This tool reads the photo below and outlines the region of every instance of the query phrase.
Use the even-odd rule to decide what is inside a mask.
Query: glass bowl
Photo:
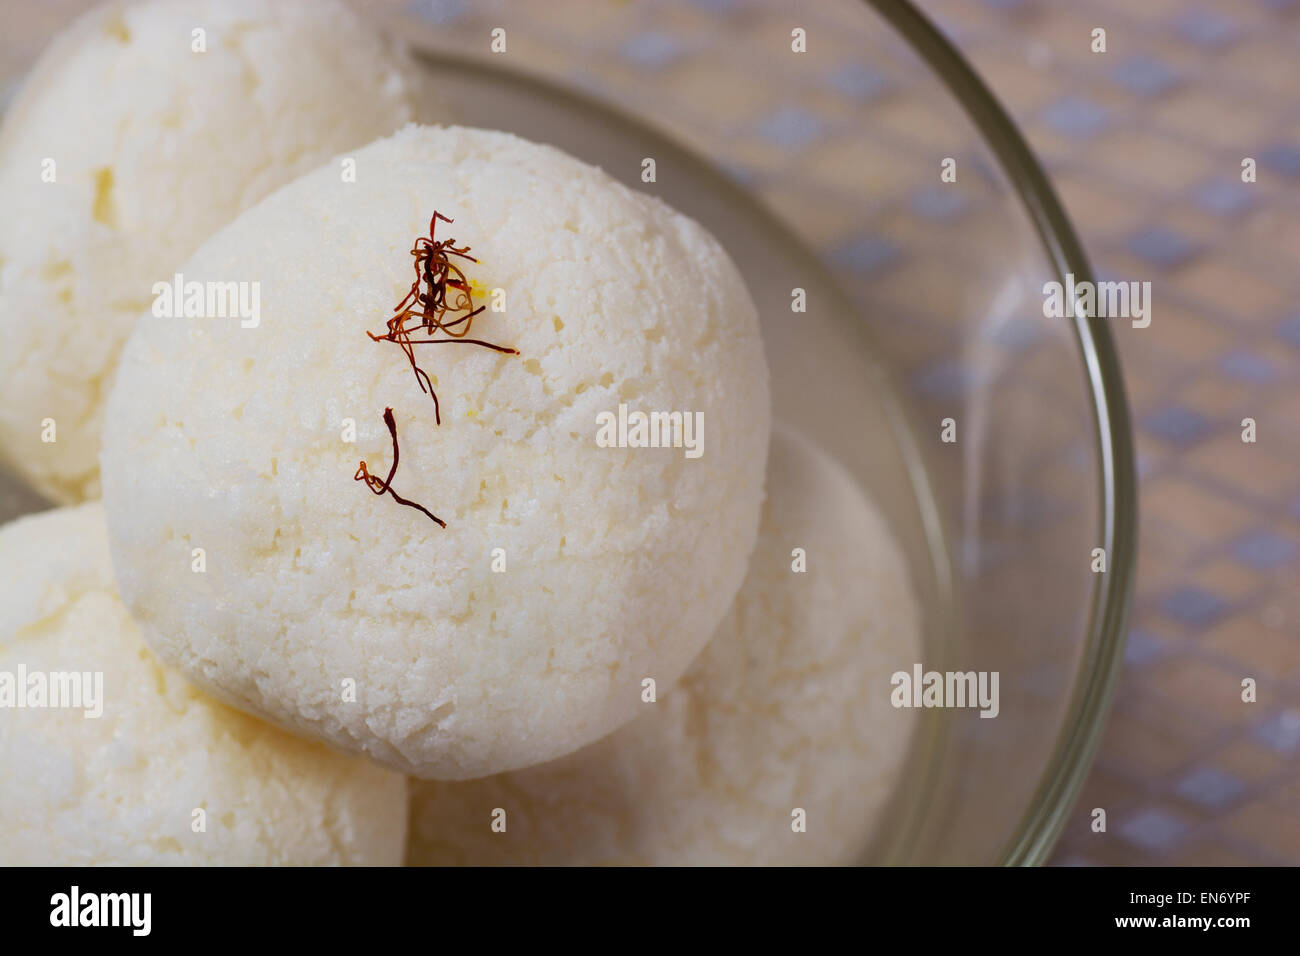
[[[1000,714],[986,721],[974,710],[927,710],[908,769],[863,863],[1032,864],[1045,860],[1079,791],[1102,731],[1122,652],[1135,559],[1136,495],[1128,411],[1110,331],[1100,318],[1044,318],[1044,284],[1092,278],[1087,258],[1052,188],[1013,123],[953,46],[913,7],[903,2],[826,2],[804,6],[727,2],[603,4],[562,1],[545,4],[434,2],[374,7],[414,42],[469,124],[500,127],[565,149],[696,217],[719,236],[743,270],[759,307],[773,376],[775,415],[833,453],[882,504],[907,552],[926,618],[926,669],[1000,672]],[[795,287],[807,291],[808,313],[791,314]],[[656,159],[656,183],[639,181],[645,157]],[[956,183],[940,180],[945,159],[956,159]],[[493,30],[505,30],[506,51],[492,52]],[[1093,572],[1095,548],[1105,549],[1106,571]],[[792,49],[796,27],[804,31],[807,53]],[[943,442],[945,418],[956,426],[956,442]]]
[[[1087,259],[1053,191],[1012,122],[949,42],[906,2],[829,0],[793,9],[778,3],[713,0],[631,3],[554,0],[548,3],[372,0],[359,6],[412,43],[465,124],[500,128],[561,147],[638,189],[648,189],[712,229],[741,266],[762,316],[777,417],[828,451],[879,501],[905,550],[925,621],[925,669],[999,673],[999,714],[986,721],[974,710],[922,710],[906,769],[861,861],[896,864],[1029,864],[1043,862],[1073,805],[1103,727],[1120,660],[1135,559],[1136,499],[1128,414],[1116,355],[1105,319],[1043,317],[1044,284],[1092,278]],[[45,505],[0,473],[0,521]],[[52,30],[90,4],[62,0]],[[791,312],[793,289],[803,289],[808,311]],[[640,180],[646,157],[656,160],[655,183]],[[1096,548],[1105,549],[1106,570],[1094,572]],[[885,676],[865,693],[890,693]]]

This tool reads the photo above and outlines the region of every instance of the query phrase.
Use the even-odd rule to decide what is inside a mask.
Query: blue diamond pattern
[[[1271,570],[1289,563],[1296,557],[1297,547],[1292,540],[1267,530],[1257,530],[1245,535],[1234,542],[1232,552],[1236,560],[1259,570]]]
[[[1226,603],[1216,595],[1196,586],[1190,586],[1178,590],[1168,595],[1162,602],[1162,607],[1166,614],[1188,626],[1205,626],[1223,616],[1227,609]]]
[[[1128,250],[1135,255],[1159,267],[1171,268],[1185,262],[1196,254],[1199,247],[1189,239],[1167,228],[1157,226],[1144,229],[1130,237],[1127,244]]]
[[[924,218],[937,221],[950,220],[960,215],[966,207],[967,201],[954,184],[927,188],[912,194],[910,205],[913,211]]]
[[[841,243],[832,249],[831,257],[837,264],[856,271],[866,273],[875,272],[895,262],[901,253],[895,244],[876,236],[859,236]]]
[[[1255,353],[1243,350],[1236,350],[1221,357],[1218,364],[1222,372],[1230,378],[1253,384],[1267,384],[1277,379],[1277,370],[1271,362]]]
[[[1279,327],[1278,333],[1283,340],[1300,349],[1300,313],[1283,321]]]
[[[786,148],[796,149],[808,146],[822,134],[823,128],[822,120],[813,113],[800,107],[785,107],[771,114],[759,121],[758,130],[763,137],[776,144]]]
[[[1272,749],[1286,755],[1294,754],[1300,751],[1300,710],[1287,710],[1273,715],[1262,722],[1255,729],[1255,736]]]
[[[1143,424],[1147,431],[1162,439],[1175,444],[1188,445],[1200,440],[1208,434],[1211,429],[1210,423],[1199,413],[1179,405],[1171,405],[1143,417]]]
[[[1300,349],[1300,315],[1294,315],[1288,319],[1284,319],[1281,325],[1278,325],[1278,334],[1287,345],[1294,345],[1296,349]]]
[[[1220,14],[1205,10],[1190,10],[1179,15],[1174,22],[1175,30],[1188,41],[1207,48],[1219,48],[1231,42],[1237,37],[1237,28],[1235,22]]]
[[[827,82],[832,89],[845,96],[861,101],[871,100],[885,92],[889,84],[885,77],[861,63],[848,63],[833,70],[826,77]]]
[[[1154,96],[1165,92],[1178,85],[1179,79],[1176,73],[1160,61],[1149,57],[1130,57],[1120,62],[1113,72],[1113,77],[1123,88],[1137,95]]]
[[[1250,207],[1254,201],[1250,185],[1234,179],[1214,179],[1200,185],[1193,192],[1193,198],[1201,207],[1217,215],[1226,216],[1239,213]]]
[[[1160,640],[1148,632],[1138,629],[1133,629],[1129,633],[1125,651],[1125,662],[1130,665],[1142,665],[1156,659],[1165,653],[1165,648]]]
[[[1186,800],[1211,809],[1218,809],[1226,806],[1238,798],[1246,789],[1245,784],[1235,776],[1211,767],[1199,767],[1184,775],[1176,786],[1176,792]]]
[[[1043,120],[1054,130],[1065,135],[1080,137],[1089,137],[1101,131],[1107,124],[1109,117],[1109,111],[1098,103],[1085,98],[1071,95],[1060,98],[1048,106],[1043,113]]]
[[[1168,851],[1177,846],[1187,832],[1187,826],[1183,821],[1166,811],[1156,808],[1148,808],[1136,813],[1121,825],[1120,832],[1125,839],[1149,851]]]
[[[1278,171],[1289,177],[1295,177],[1300,176],[1300,145],[1292,143],[1274,143],[1266,146],[1260,151],[1258,159],[1261,166],[1265,169]]]

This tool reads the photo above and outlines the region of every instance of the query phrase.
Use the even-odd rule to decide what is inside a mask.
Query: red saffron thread
[[[455,257],[477,263],[477,259],[468,254],[470,247],[456,247],[454,238],[436,240],[436,225],[439,220],[451,224],[453,220],[435,211],[430,221],[429,235],[416,238],[410,253],[414,258],[415,278],[407,294],[394,308],[394,316],[387,321],[385,334],[367,333],[373,341],[387,341],[397,344],[406,356],[422,392],[430,394],[434,401],[436,422],[441,425],[439,401],[429,376],[416,361],[414,346],[457,343],[476,345],[507,354],[519,354],[517,350],[478,339],[467,338],[475,317],[485,311],[485,306],[475,307],[471,287],[463,272],[451,258]],[[437,332],[445,332],[446,338],[436,338]],[[449,314],[455,317],[448,321]]]
[[[419,510],[445,530],[447,524],[423,506],[403,497],[393,490],[391,483],[397,471],[400,453],[397,432],[392,407],[387,407],[384,413],[383,419],[391,435],[393,451],[393,461],[386,479],[380,479],[368,471],[366,462],[362,460],[354,477],[356,481],[364,481],[369,489],[378,497],[389,493],[399,504]]]

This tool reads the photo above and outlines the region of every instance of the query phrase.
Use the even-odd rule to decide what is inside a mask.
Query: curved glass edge
[[[603,123],[636,132],[645,128],[642,120],[624,112],[618,104],[558,82],[539,72],[485,62],[482,56],[416,46],[411,47],[415,58],[431,67],[451,67],[463,75],[499,76],[504,74],[546,88],[548,95],[600,115]],[[904,849],[914,841],[931,803],[937,766],[925,756],[940,752],[947,724],[935,718],[916,731],[912,761],[921,796],[911,802],[892,836],[875,840],[881,858],[873,865],[903,865],[909,863]],[[843,294],[838,281],[814,252],[806,249],[802,240],[790,233],[786,224],[762,203],[755,203],[745,190],[717,169],[717,165],[665,130],[655,128],[653,132],[693,166],[700,177],[710,183],[713,192],[749,209],[750,214],[767,222],[766,232],[790,236],[790,248],[804,251],[808,260],[803,267],[816,276],[818,284]],[[929,560],[926,571],[934,573],[939,600],[940,630],[951,627],[952,590],[951,563],[933,493],[918,494],[916,502],[924,528]],[[879,391],[901,452],[914,481],[928,488],[928,480],[912,430],[904,425],[909,416],[894,397],[902,393],[901,382],[892,369],[877,361],[874,372],[890,384]]]
[[[1097,575],[1082,666],[1065,719],[1065,728],[1018,829],[1001,854],[1000,865],[1040,865],[1059,837],[1092,763],[1104,729],[1121,664],[1136,563],[1137,496],[1131,423],[1120,366],[1111,332],[1104,319],[1088,316],[1076,308],[1074,327],[1091,390],[1101,492],[1101,543],[1111,557],[1110,573]],[[1070,272],[1080,281],[1093,279],[1093,272],[1081,244],[1044,171],[1011,118],[960,52],[907,0],[863,0],[904,38],[966,110],[1007,174],[1025,208],[1060,281]]]

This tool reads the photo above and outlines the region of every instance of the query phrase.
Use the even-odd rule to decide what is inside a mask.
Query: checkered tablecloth
[[[1300,3],[1289,0],[1018,2],[1012,0],[926,0],[923,5],[965,51],[1023,127],[1050,172],[1101,277],[1150,276],[1156,305],[1150,329],[1115,326],[1137,430],[1141,517],[1138,581],[1124,672],[1102,751],[1054,859],[1062,863],[1300,864],[1300,399]],[[1108,807],[1112,840],[1090,832],[1085,808]],[[1086,40],[1096,26],[1107,29],[1108,53],[1093,54]],[[1258,681],[1258,703],[1241,702],[1241,680],[1249,675]],[[1240,164],[1248,156],[1257,162],[1258,182],[1243,185]],[[1258,443],[1243,444],[1241,421],[1257,421]]]

